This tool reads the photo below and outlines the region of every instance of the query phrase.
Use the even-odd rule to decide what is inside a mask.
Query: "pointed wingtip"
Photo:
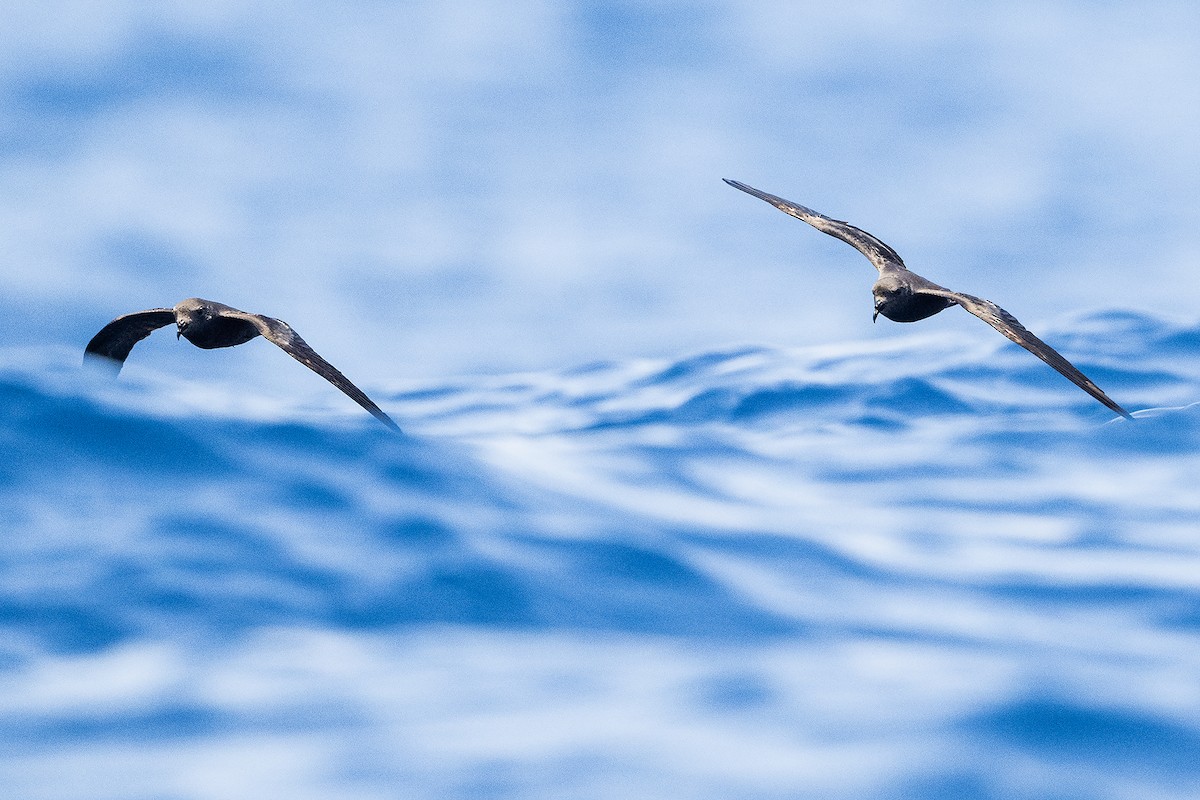
[[[382,414],[381,416],[377,416],[377,419],[394,432],[398,434],[403,434],[402,430],[387,414]]]
[[[368,398],[364,394],[365,402],[355,398],[371,415],[384,425],[396,433],[402,434],[403,432],[396,422],[394,422],[391,417]]]
[[[1096,393],[1088,392],[1091,394],[1105,406],[1125,420],[1133,421],[1135,417],[1110,398],[1101,390],[1093,384],[1092,385]]]
[[[114,358],[104,353],[89,349],[85,351],[82,364],[87,365],[95,365],[110,370],[114,375],[119,374],[122,369],[124,363],[123,359]]]
[[[721,178],[725,183],[732,187],[750,195],[765,201],[781,209],[787,211],[782,205],[791,205],[788,202],[778,197],[762,191],[736,180],[725,178]]]
[[[797,209],[809,214],[815,214],[810,210],[777,196],[768,193],[733,179],[723,178],[722,180],[730,186],[771,204],[787,213],[795,215],[792,209]]]

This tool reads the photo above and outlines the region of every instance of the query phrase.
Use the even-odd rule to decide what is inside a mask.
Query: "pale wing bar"
[[[723,179],[727,184],[769,203],[784,212],[807,223],[822,232],[846,242],[865,255],[878,270],[882,271],[887,268],[905,268],[902,258],[888,245],[871,234],[843,221],[833,219],[806,207],[754,188],[735,180]]]

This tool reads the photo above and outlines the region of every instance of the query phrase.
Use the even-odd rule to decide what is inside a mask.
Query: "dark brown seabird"
[[[190,297],[171,308],[157,308],[123,315],[104,326],[90,341],[85,350],[85,358],[102,358],[116,363],[118,372],[135,344],[155,330],[173,323],[177,324],[177,338],[181,336],[202,350],[236,346],[261,335],[335,386],[392,430],[401,431],[395,422],[339,371],[326,361],[283,321],[262,315],[248,313],[217,302]]]
[[[767,202],[784,212],[811,225],[818,230],[846,242],[866,256],[879,272],[879,277],[873,286],[874,319],[881,315],[896,322],[912,322],[927,318],[953,305],[958,305],[987,323],[1008,338],[1041,359],[1105,406],[1126,419],[1134,418],[1060,354],[1022,326],[1016,318],[992,302],[980,298],[946,289],[908,270],[899,255],[889,246],[870,234],[845,222],[832,219],[810,209],[730,179],[723,179],[728,184]]]

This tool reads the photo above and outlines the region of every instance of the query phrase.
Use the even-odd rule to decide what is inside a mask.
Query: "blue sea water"
[[[1200,323],[1107,311],[1060,320],[1045,335],[1138,419],[1122,421],[1023,351],[985,330],[969,341],[925,334],[818,348],[734,347],[661,360],[600,361],[570,369],[398,385],[359,381],[407,432],[397,437],[323,384],[292,404],[264,399],[253,385],[215,386],[200,376],[143,371],[117,380],[81,367],[73,350],[11,347],[0,352],[0,509],[6,529],[0,548],[0,788],[12,798],[899,798],[1196,798],[1200,783]]]

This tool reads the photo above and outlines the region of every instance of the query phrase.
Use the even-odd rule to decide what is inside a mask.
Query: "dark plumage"
[[[171,308],[159,308],[123,315],[104,326],[87,345],[84,357],[106,359],[116,363],[118,370],[129,355],[134,345],[155,330],[173,323],[177,324],[177,334],[201,349],[211,349],[235,346],[246,342],[260,335],[278,346],[285,352],[330,382],[387,426],[398,432],[399,428],[394,421],[339,371],[321,357],[285,322],[270,317],[244,312],[220,303],[190,297]]]
[[[1022,326],[1016,318],[992,302],[974,296],[948,290],[908,270],[895,250],[869,233],[842,221],[832,219],[812,210],[736,181],[725,179],[726,183],[765,201],[821,231],[848,243],[865,255],[878,271],[879,276],[872,289],[875,313],[897,322],[912,322],[927,318],[953,305],[958,305],[983,320],[1011,340],[1041,359],[1112,411],[1128,419],[1133,417],[1060,354]]]

